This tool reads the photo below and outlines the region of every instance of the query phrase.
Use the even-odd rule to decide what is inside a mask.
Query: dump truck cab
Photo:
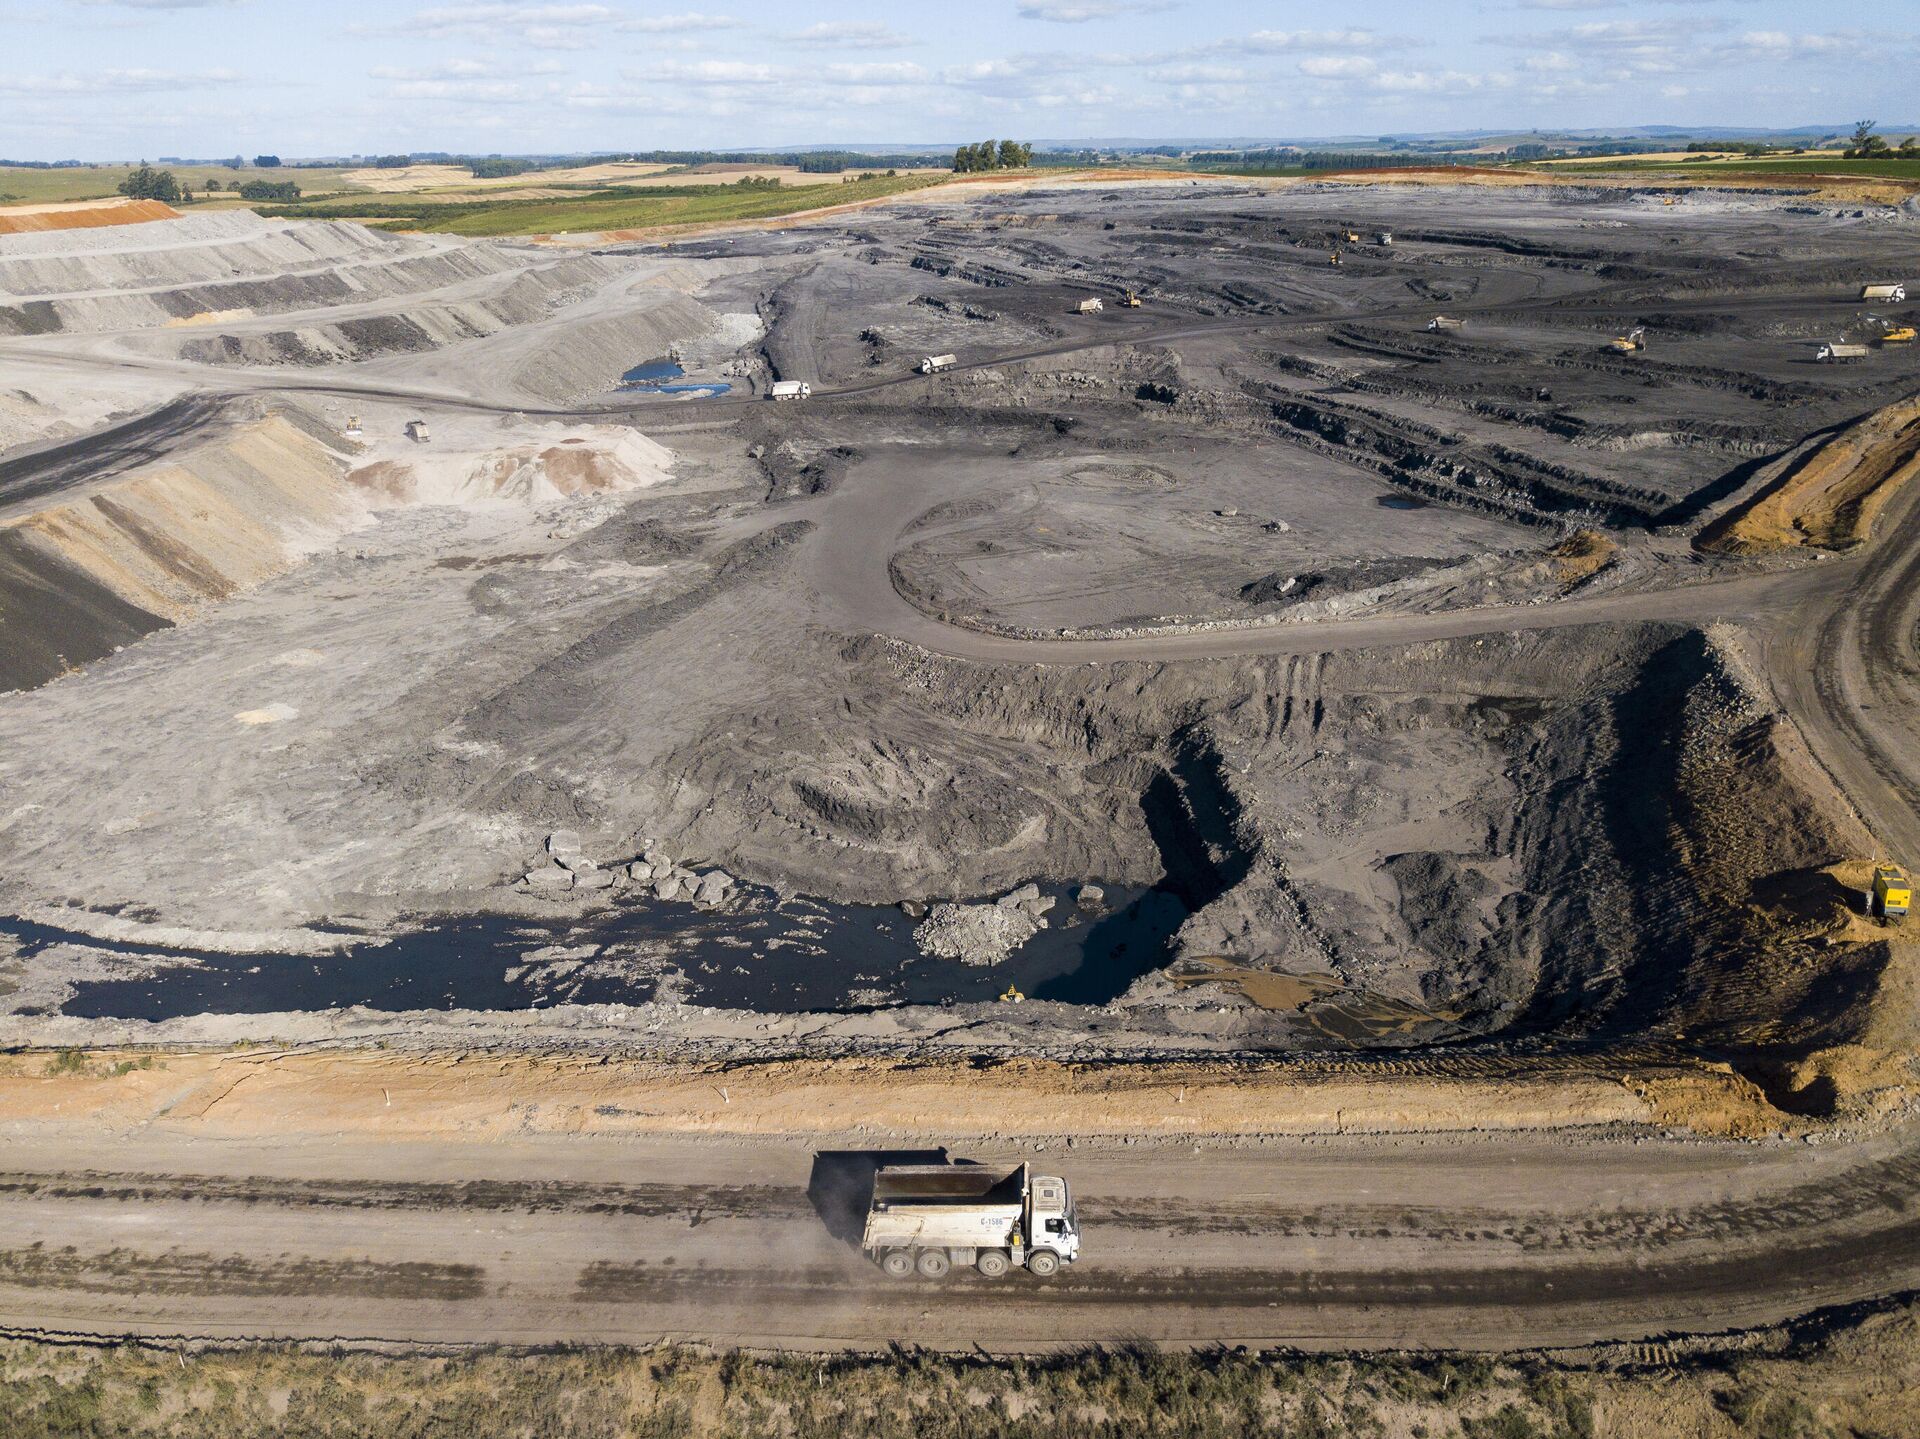
[[[1888,864],[1875,867],[1870,898],[1872,911],[1885,921],[1899,921],[1907,915],[1911,902],[1911,880],[1905,871],[1897,865]]]

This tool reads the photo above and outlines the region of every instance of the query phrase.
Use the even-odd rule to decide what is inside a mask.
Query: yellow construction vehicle
[[[1875,865],[1869,907],[1883,922],[1895,922],[1904,919],[1909,910],[1911,899],[1911,881],[1905,872],[1896,864]]]
[[[1916,338],[1916,329],[1911,326],[1896,326],[1887,330],[1880,338],[1881,344],[1912,343]]]
[[[1134,290],[1129,289],[1124,292],[1124,296],[1121,302],[1122,307],[1129,308],[1141,308],[1141,301]]]
[[[1349,230],[1345,232],[1345,241],[1350,244],[1356,244],[1360,243],[1360,235],[1358,231]]]
[[[1330,264],[1336,268],[1343,264],[1340,252],[1336,250],[1330,254]]]
[[[1614,337],[1609,343],[1609,349],[1618,353],[1631,353],[1645,349],[1644,329],[1636,328],[1625,335]]]

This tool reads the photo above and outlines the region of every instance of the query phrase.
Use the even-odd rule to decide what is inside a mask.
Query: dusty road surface
[[[1086,1237],[1082,1262],[1049,1283],[1018,1273],[996,1282],[961,1272],[942,1282],[886,1280],[852,1246],[874,1160],[927,1149],[934,1138],[800,1142],[758,1139],[548,1140],[530,1143],[207,1142],[146,1133],[99,1146],[99,1164],[76,1168],[74,1145],[9,1142],[0,1182],[0,1326],[48,1333],[444,1343],[644,1342],[666,1338],[755,1346],[1036,1350],[1094,1341],[1503,1349],[1703,1331],[1779,1320],[1810,1308],[1920,1285],[1920,1228],[1907,1203],[1920,1170],[1911,1134],[1842,1146],[1732,1146],[1639,1139],[1570,1142],[1562,1136],[1320,1139],[968,1149],[959,1157],[1028,1158],[1075,1184]]]

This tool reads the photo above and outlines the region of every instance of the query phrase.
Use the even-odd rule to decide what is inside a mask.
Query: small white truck
[[[1064,1178],[1031,1175],[1029,1163],[1012,1166],[950,1164],[887,1166],[876,1171],[862,1241],[863,1250],[890,1277],[944,1278],[954,1265],[970,1265],[986,1278],[999,1278],[1018,1265],[1043,1278],[1078,1258],[1080,1240],[1074,1202]]]
[[[928,375],[951,369],[957,364],[957,357],[951,353],[925,357],[918,367],[920,373]]]
[[[1906,298],[1906,289],[1903,283],[1869,283],[1863,286],[1859,297],[1861,301],[1875,301],[1895,303],[1903,303]]]
[[[1084,315],[1104,312],[1104,303],[1099,297],[1081,299],[1076,306],[1076,312]]]
[[[769,396],[776,401],[796,400],[811,397],[811,387],[808,382],[784,380],[774,382]]]
[[[1464,320],[1440,315],[1432,318],[1425,327],[1428,332],[1459,331],[1464,328]]]
[[[1816,351],[1815,360],[1824,363],[1853,362],[1865,359],[1869,353],[1869,347],[1863,343],[1828,342],[1820,345]]]

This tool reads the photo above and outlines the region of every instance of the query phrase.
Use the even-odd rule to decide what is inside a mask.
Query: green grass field
[[[759,189],[727,184],[601,190],[566,199],[445,201],[415,200],[403,195],[363,199],[347,196],[320,203],[269,207],[266,213],[314,218],[349,216],[382,224],[386,228],[483,237],[565,233],[708,224],[785,216],[832,206],[902,194],[946,181],[945,175],[906,175],[838,184]]]
[[[1656,172],[1706,176],[1727,175],[1809,175],[1920,180],[1920,158],[1902,159],[1846,160],[1835,155],[1748,159],[1739,157],[1720,160],[1684,161],[1642,161],[1623,156],[1618,162],[1596,161],[1559,165],[1550,163],[1535,167],[1561,174],[1575,173]]]
[[[118,165],[55,169],[0,167],[0,203],[50,203],[118,197],[117,187],[134,166]],[[260,180],[297,183],[304,194],[335,193],[348,189],[342,169],[260,169],[249,166],[237,170],[216,166],[155,166],[172,172],[180,182],[201,194],[209,180],[218,180],[224,191],[237,182]]]

